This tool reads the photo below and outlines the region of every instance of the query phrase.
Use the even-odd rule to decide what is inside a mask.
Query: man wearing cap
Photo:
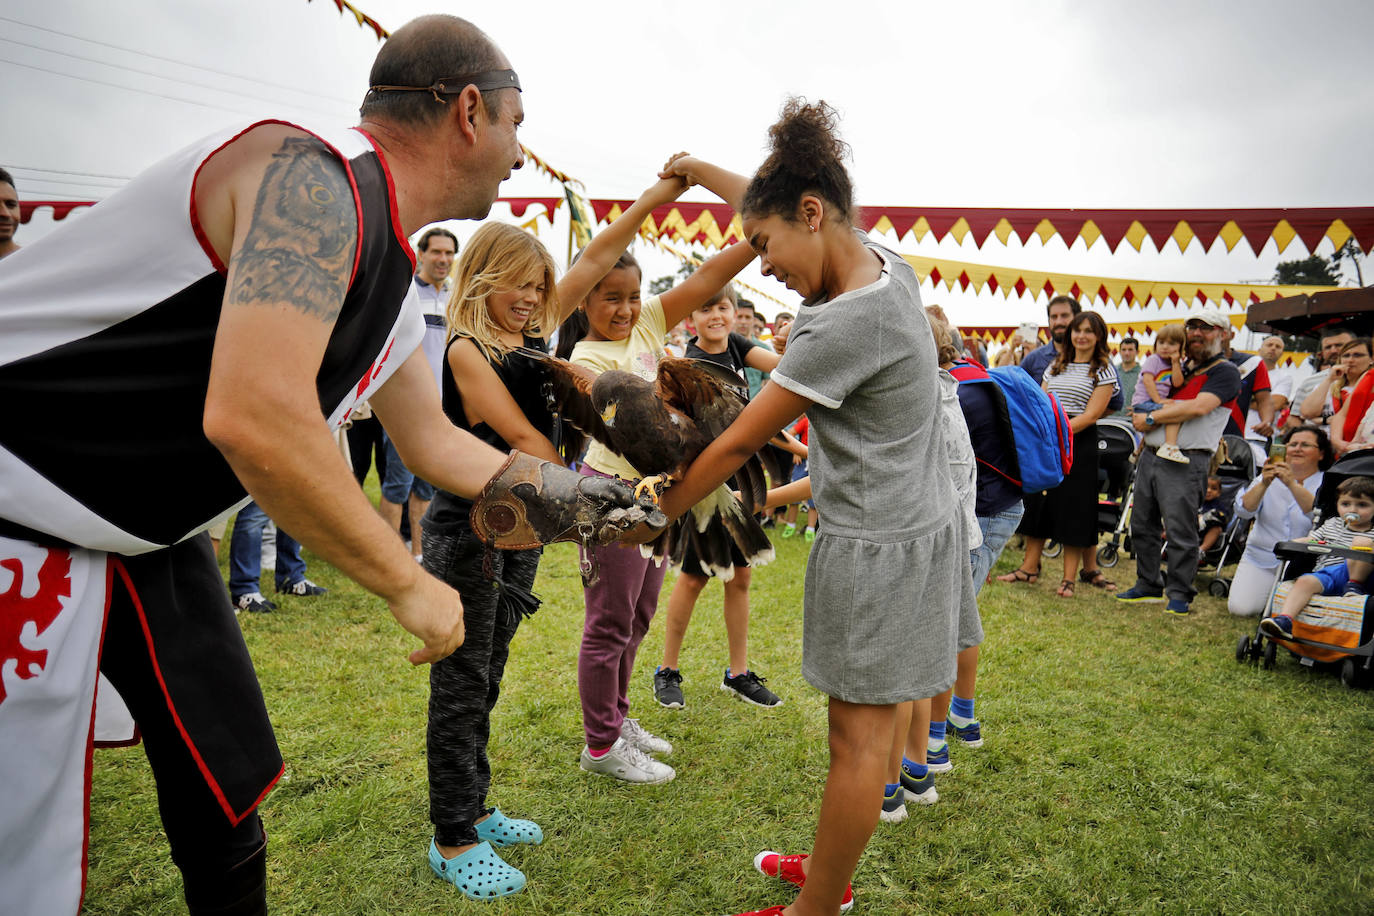
[[[1240,372],[1224,353],[1230,322],[1219,310],[1208,308],[1190,316],[1185,324],[1188,345],[1184,385],[1173,392],[1169,403],[1152,412],[1134,414],[1133,424],[1146,435],[1136,472],[1131,532],[1137,563],[1137,580],[1133,587],[1116,595],[1117,600],[1135,603],[1166,602],[1166,613],[1178,616],[1188,615],[1195,590],[1192,586],[1199,560],[1196,515],[1204,493],[1209,466],[1240,390]],[[1180,422],[1178,446],[1189,459],[1187,465],[1159,459],[1154,452],[1164,442],[1163,425]],[[1161,572],[1161,549],[1165,529],[1169,536],[1167,544],[1167,576]]]
[[[284,770],[261,693],[205,531],[217,517],[253,499],[312,550],[387,603],[399,623],[424,643],[409,656],[415,665],[443,658],[463,641],[459,593],[423,571],[362,494],[334,440],[356,403],[368,398],[410,467],[446,489],[477,499],[472,519],[496,546],[543,543],[576,530],[604,542],[647,515],[621,483],[597,482],[517,453],[505,457],[447,422],[420,340],[425,326],[410,290],[414,259],[407,235],[438,219],[485,217],[504,179],[524,161],[516,133],[523,116],[518,79],[498,47],[470,22],[429,15],[398,30],[379,51],[356,129],[308,129],[278,120],[259,121],[204,138],[154,166],[93,209],[0,264],[0,649],[0,910],[17,913],[70,914],[81,908],[93,723],[111,699],[103,685],[96,710],[97,665],[133,714],[155,777],[164,825],[190,913],[242,916],[265,913],[266,837],[256,808]]]

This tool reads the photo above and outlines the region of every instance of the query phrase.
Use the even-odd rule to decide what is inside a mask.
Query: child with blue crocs
[[[431,819],[436,826],[428,857],[433,872],[473,899],[488,899],[518,892],[526,883],[525,875],[501,859],[494,847],[542,843],[542,830],[533,821],[513,819],[486,804],[492,773],[487,753],[491,713],[498,697],[511,642],[522,619],[537,610],[539,602],[531,593],[542,549],[500,550],[487,548],[476,539],[470,523],[471,500],[438,490],[423,523],[423,567],[457,589],[463,601],[465,640],[457,650],[431,667],[427,747]],[[542,392],[548,378],[542,365],[514,352],[518,348],[547,350],[547,338],[586,295],[633,234],[629,226],[603,232],[584,251],[584,257],[555,284],[555,264],[537,238],[510,224],[487,223],[474,234],[457,263],[454,288],[445,313],[448,337],[439,381],[444,412],[453,423],[503,452],[515,448],[551,462],[564,463],[554,443],[562,439],[560,425]]]

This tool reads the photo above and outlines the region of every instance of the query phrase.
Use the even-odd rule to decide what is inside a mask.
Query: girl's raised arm
[[[690,315],[693,310],[710,302],[756,255],[748,244],[737,243],[706,260],[689,278],[660,295],[667,328],[671,328]]]
[[[633,240],[640,227],[653,209],[675,201],[687,187],[686,180],[677,176],[666,176],[643,192],[635,202],[604,230],[593,237],[575,264],[569,268],[557,285],[561,311],[560,322],[567,318],[614,266],[616,262]]]
[[[738,212],[742,212],[743,200],[749,181],[746,177],[684,153],[678,153],[669,159],[659,174],[664,178],[676,176],[686,179],[688,186],[698,184],[715,194]]]

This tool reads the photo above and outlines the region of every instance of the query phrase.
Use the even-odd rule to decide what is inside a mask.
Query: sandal
[[[1056,595],[1061,598],[1073,598],[1075,586],[1072,580],[1061,580],[1061,584],[1056,591]]]
[[[1038,568],[1032,573],[1018,567],[1010,573],[998,576],[997,581],[1008,583],[1012,583],[1035,584],[1038,580],[1039,572]]]
[[[1116,584],[1112,581],[1105,578],[1099,568],[1090,572],[1083,570],[1079,571],[1079,581],[1089,584],[1095,588],[1101,589],[1109,592],[1113,592],[1117,590]]]

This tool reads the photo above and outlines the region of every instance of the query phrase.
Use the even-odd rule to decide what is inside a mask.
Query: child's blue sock
[[[974,710],[975,701],[971,698],[966,699],[953,694],[947,720],[960,727],[965,727],[975,721]]]
[[[885,788],[884,793],[885,799],[889,799],[893,798],[901,787],[900,783],[896,784],[885,784]]]
[[[928,766],[923,763],[917,763],[903,756],[902,763],[902,769],[906,771],[912,777],[918,779],[924,778],[928,773]]]
[[[946,720],[931,721],[929,728],[928,745],[928,750],[937,750],[945,743],[946,727]]]

